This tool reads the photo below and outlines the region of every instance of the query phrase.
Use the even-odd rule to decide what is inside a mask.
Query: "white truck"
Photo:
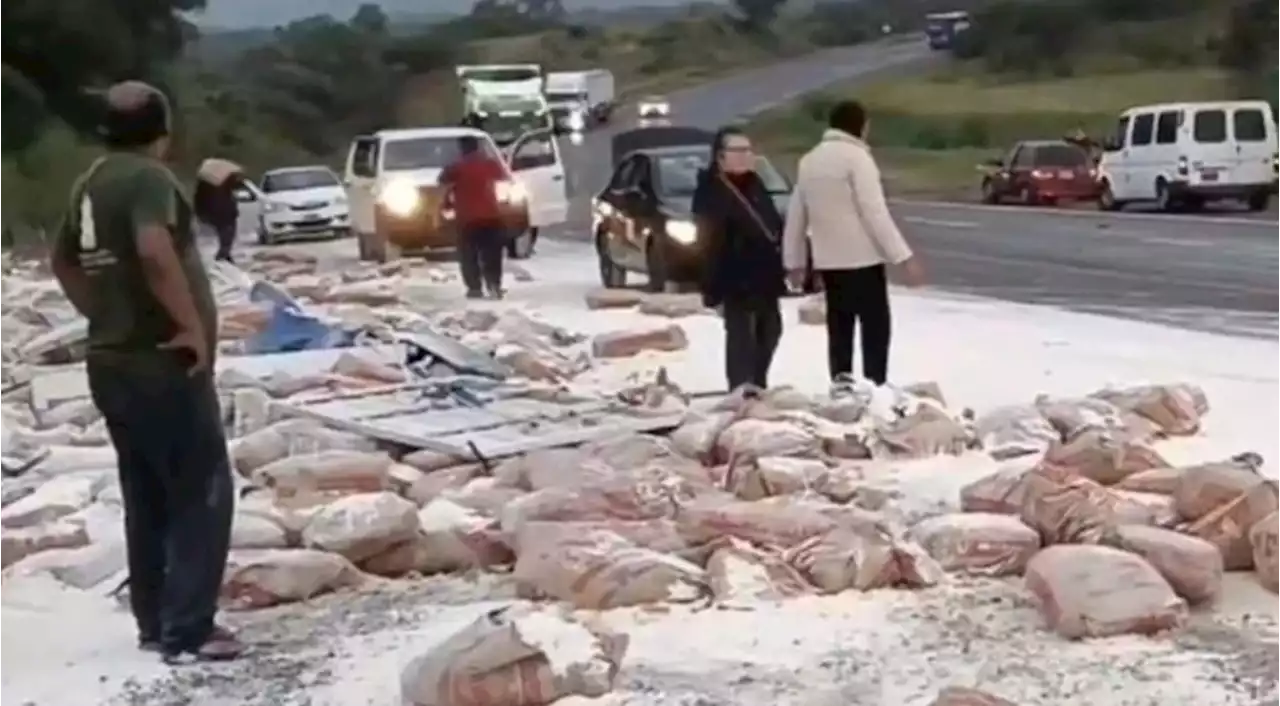
[[[467,65],[454,67],[463,92],[463,125],[485,130],[499,146],[507,146],[522,134],[531,130],[553,126],[549,106],[544,95],[544,77],[539,64],[489,64],[485,65]]]
[[[581,132],[596,124],[608,122],[614,105],[615,95],[615,81],[611,71],[604,69],[592,69],[583,71],[555,72],[547,73],[545,91],[556,128],[564,132]]]

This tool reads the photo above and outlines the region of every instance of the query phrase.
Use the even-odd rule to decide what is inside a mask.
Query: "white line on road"
[[[1225,216],[1202,216],[1178,214],[1105,212],[1099,211],[1075,210],[1046,207],[1004,206],[972,203],[937,201],[925,201],[898,199],[890,199],[890,203],[898,206],[936,208],[990,212],[996,212],[1015,216],[1022,214],[1071,217],[1087,217],[1100,219],[1164,221],[1171,222],[1252,226],[1273,230],[1277,228],[1278,222],[1275,217],[1268,219],[1259,219]]]
[[[947,228],[966,229],[975,228],[979,225],[973,222],[944,220],[913,216],[905,216],[902,221],[909,223]]]

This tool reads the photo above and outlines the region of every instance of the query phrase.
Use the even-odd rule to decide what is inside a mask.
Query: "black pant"
[[[215,256],[215,260],[231,261],[232,257],[232,248],[236,239],[236,224],[234,221],[229,224],[220,224],[212,226],[217,236],[218,246]]]
[[[725,366],[729,389],[733,390],[746,383],[750,383],[763,389],[768,387],[768,373],[782,333],[782,324],[778,300],[773,298],[747,299],[730,299],[723,302],[722,311],[725,330]]]
[[[211,373],[190,376],[176,357],[158,353],[120,360],[90,359],[87,369],[93,402],[103,414],[117,457],[124,510],[131,605],[143,641],[158,641],[170,652],[197,648],[207,640],[214,625],[218,597],[229,550],[234,494],[218,400]]]
[[[458,253],[462,277],[468,293],[479,293],[486,289],[492,292],[500,292],[503,276],[503,260],[507,237],[506,229],[498,225],[481,225],[477,226],[464,227],[460,233]]]
[[[821,271],[825,294],[829,371],[832,378],[852,373],[854,338],[858,324],[862,326],[861,345],[863,374],[865,378],[878,384],[886,383],[891,334],[891,318],[887,287],[886,269],[883,264],[864,268]]]

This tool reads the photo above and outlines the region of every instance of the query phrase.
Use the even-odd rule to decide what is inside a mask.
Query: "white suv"
[[[338,176],[326,166],[302,166],[269,170],[263,175],[260,187],[260,216],[257,240],[264,245],[299,238],[342,237],[350,234],[349,212],[345,190]]]

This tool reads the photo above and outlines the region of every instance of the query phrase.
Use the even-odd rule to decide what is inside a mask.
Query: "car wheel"
[[[527,259],[533,255],[538,233],[537,228],[531,228],[510,240],[507,245],[507,254],[512,259],[520,260]]]
[[[627,271],[614,263],[608,252],[603,232],[596,235],[596,245],[601,283],[606,289],[614,289],[625,288],[627,281]]]
[[[668,279],[667,269],[661,244],[657,238],[650,238],[645,252],[648,280],[647,291],[655,293],[665,292]]]
[[[981,199],[982,203],[994,205],[999,202],[999,196],[992,181],[988,179],[983,181],[981,185]]]
[[[1103,182],[1101,191],[1098,196],[1098,203],[1099,209],[1103,211],[1114,212],[1122,210],[1123,204],[1115,198],[1113,191],[1109,182]]]
[[[1271,194],[1267,192],[1259,192],[1249,197],[1246,204],[1249,211],[1254,212],[1259,212],[1264,211],[1270,206]]]

